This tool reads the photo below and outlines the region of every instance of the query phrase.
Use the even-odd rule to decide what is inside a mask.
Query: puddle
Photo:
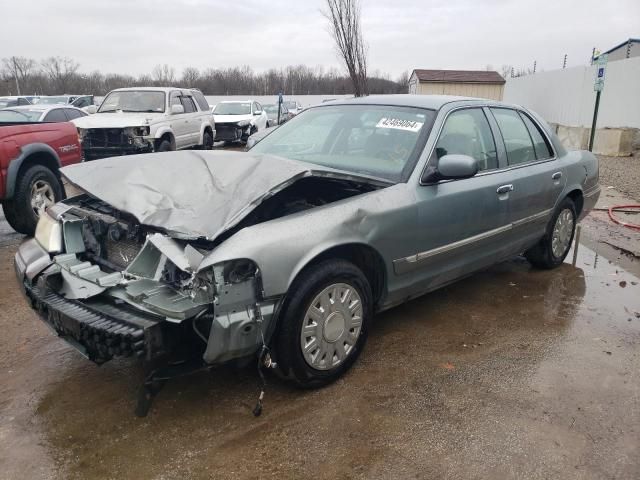
[[[12,309],[7,349],[12,372],[1,371],[3,393],[0,408],[0,471],[40,478],[185,478],[332,477],[336,478],[475,477],[640,477],[639,435],[640,425],[639,397],[640,287],[638,278],[581,245],[576,268],[568,263],[553,271],[532,270],[523,259],[509,261],[376,317],[366,349],[350,373],[334,384],[319,391],[300,391],[270,377],[262,417],[251,416],[260,385],[254,369],[224,369],[171,381],[159,395],[147,419],[133,417],[135,394],[141,375],[140,368],[125,360],[95,367],[52,336],[22,304]],[[18,337],[23,342],[22,351],[14,352]]]

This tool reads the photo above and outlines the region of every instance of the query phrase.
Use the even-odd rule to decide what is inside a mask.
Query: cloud
[[[320,0],[221,1],[217,0],[94,0],[90,2],[83,0],[1,0],[4,18],[13,18],[12,22],[4,22],[0,37],[4,56],[20,55],[39,59],[54,55],[68,56],[80,62],[82,71],[101,70],[105,72],[140,74],[150,72],[157,63],[170,63],[179,72],[188,65],[200,68],[248,65],[258,71],[293,64],[341,68],[321,12],[324,2]],[[538,70],[561,68],[564,53],[568,54],[568,65],[586,64],[594,46],[605,50],[630,37],[640,36],[636,23],[640,16],[640,1],[621,0],[614,5],[594,0],[489,0],[485,1],[465,0],[362,0],[363,29],[369,52],[370,71],[388,72],[394,77],[412,68],[445,68],[478,69],[491,65],[498,69],[500,65],[529,66],[536,60]]]

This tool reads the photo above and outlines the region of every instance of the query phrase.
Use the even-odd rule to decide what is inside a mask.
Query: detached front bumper
[[[68,270],[62,270],[60,256],[52,258],[35,239],[27,239],[19,248],[15,256],[15,269],[18,282],[32,307],[46,324],[59,336],[95,363],[101,364],[115,357],[133,356],[150,361],[187,349],[193,355],[193,344],[202,349],[202,358],[205,363],[213,365],[252,355],[258,350],[261,343],[261,328],[267,337],[279,299],[260,300],[256,298],[255,281],[249,280],[234,284],[225,284],[206,314],[170,320],[164,315],[136,308],[108,290],[80,300],[65,298],[63,285],[74,271],[74,265]],[[206,346],[193,334],[195,318],[201,318],[201,327],[209,320],[209,332],[206,339]],[[146,297],[149,301],[158,288],[150,287]]]
[[[15,256],[15,269],[19,284],[31,305],[45,323],[59,336],[95,363],[101,364],[115,357],[135,356],[147,360],[153,360],[167,353],[167,334],[163,318],[145,314],[96,298],[80,301],[67,299],[55,291],[61,280],[59,268],[51,261],[49,255],[37,243],[33,238],[22,244]]]

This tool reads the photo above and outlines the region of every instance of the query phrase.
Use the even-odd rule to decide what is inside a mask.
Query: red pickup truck
[[[30,235],[34,233],[39,213],[42,208],[66,198],[59,172],[60,167],[82,161],[81,148],[76,127],[71,123],[0,123],[0,197],[7,222],[18,232]]]

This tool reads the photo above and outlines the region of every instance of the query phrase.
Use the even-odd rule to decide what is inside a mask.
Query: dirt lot
[[[250,415],[260,387],[255,368],[219,370],[171,381],[159,395],[147,419],[133,416],[134,398],[142,375],[139,366],[129,361],[116,361],[97,368],[52,334],[27,306],[15,282],[12,261],[20,236],[10,233],[0,215],[0,426],[0,478],[77,478],[81,479],[130,478],[178,479],[187,478],[525,478],[529,479],[640,478],[640,262],[620,249],[621,242],[640,254],[640,235],[611,225],[604,212],[594,212],[583,223],[581,245],[576,266],[567,263],[555,271],[533,271],[522,258],[510,261],[378,316],[363,354],[351,372],[332,386],[316,391],[298,391],[270,377],[262,417]],[[602,196],[601,204],[622,199],[612,189]]]
[[[616,190],[637,201],[640,201],[640,152],[637,152],[635,157],[611,157],[599,156],[600,162],[600,180],[603,186],[613,186]]]

